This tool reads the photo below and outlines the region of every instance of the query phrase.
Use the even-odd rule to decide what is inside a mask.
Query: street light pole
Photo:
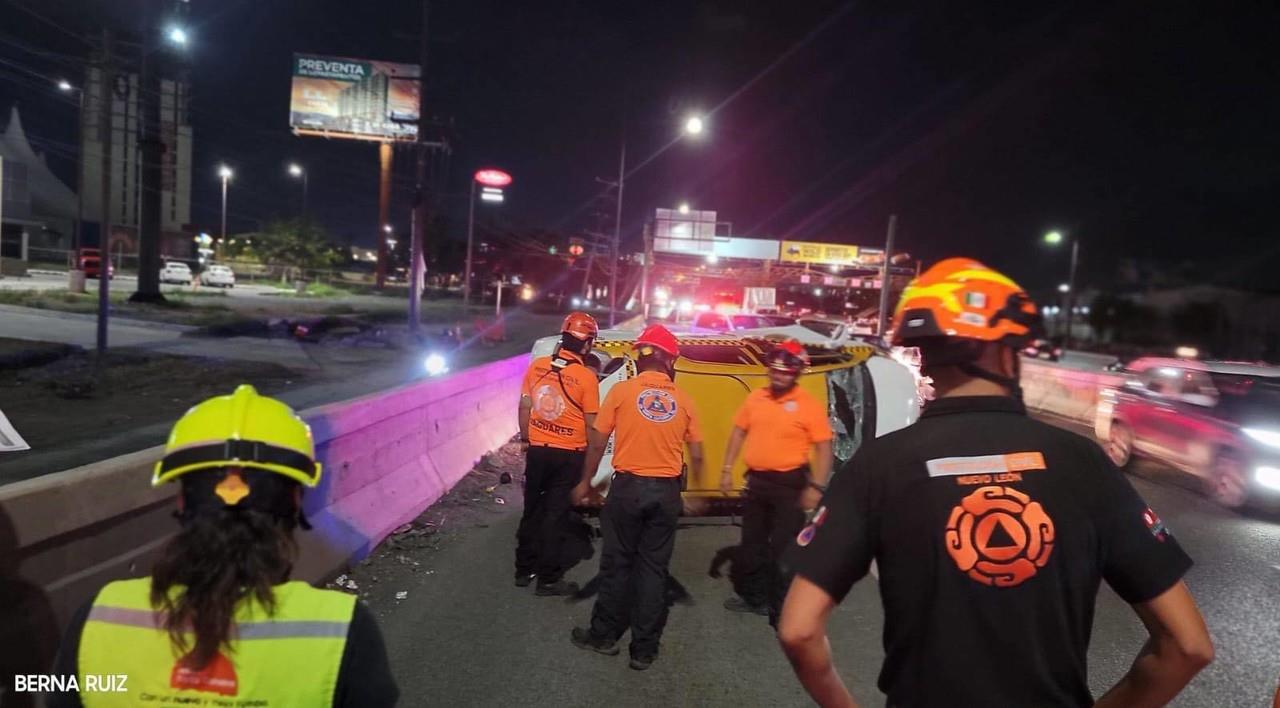
[[[289,166],[289,174],[300,179],[302,184],[302,203],[301,210],[304,222],[307,217],[308,183],[308,169],[297,163],[291,163]]]
[[[227,236],[227,212],[228,190],[228,182],[232,175],[232,171],[227,165],[222,165],[219,169],[219,175],[221,179],[221,226],[220,237],[217,246],[215,257],[217,261],[221,262],[221,258],[222,248]]]
[[[614,238],[612,244],[612,265],[610,273],[609,296],[609,327],[614,327],[616,323],[617,283],[617,276],[620,265],[619,258],[623,203],[626,157],[626,142],[624,138],[621,144],[617,191]]]
[[[1079,237],[1073,236],[1069,271],[1067,301],[1066,326],[1066,333],[1063,346],[1064,350],[1070,350],[1072,343],[1072,327],[1076,296],[1076,274],[1078,261],[1079,243]]]
[[[471,290],[470,286],[472,269],[474,221],[477,182],[473,177],[471,181],[467,236],[467,246],[463,279],[464,308],[469,305]]]
[[[1076,277],[1079,249],[1079,237],[1071,234],[1071,250],[1069,272],[1066,295],[1066,331],[1063,343],[1063,349],[1070,349],[1072,342],[1072,328],[1073,312],[1075,305]],[[1046,244],[1056,246],[1062,243],[1064,239],[1063,234],[1058,231],[1050,231],[1043,237]]]

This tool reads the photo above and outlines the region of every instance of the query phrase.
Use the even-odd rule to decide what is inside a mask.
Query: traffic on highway
[[[1273,236],[1279,114],[1273,4],[1002,3],[512,3],[493,0],[272,3],[200,0],[5,0],[0,3],[0,707],[785,706],[920,708],[1280,708],[1280,254]]]

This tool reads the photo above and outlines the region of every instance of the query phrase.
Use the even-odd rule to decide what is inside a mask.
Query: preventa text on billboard
[[[293,60],[290,124],[295,133],[379,141],[412,139],[416,137],[419,99],[419,67],[415,65],[350,58],[295,54]]]

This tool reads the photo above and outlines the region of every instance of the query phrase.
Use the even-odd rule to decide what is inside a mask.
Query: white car
[[[208,267],[202,272],[200,277],[202,285],[229,288],[235,287],[235,275],[232,269],[225,265],[219,265],[215,264]]]
[[[185,263],[177,261],[171,261],[166,263],[160,271],[159,276],[160,283],[174,283],[188,285],[192,282],[193,276],[189,266]]]

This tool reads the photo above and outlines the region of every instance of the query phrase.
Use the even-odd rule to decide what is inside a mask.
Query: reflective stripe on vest
[[[82,632],[79,655],[79,678],[83,687],[85,675],[124,674],[128,693],[81,693],[85,707],[136,705],[142,702],[164,705],[209,699],[208,705],[220,705],[226,701],[271,707],[331,705],[356,599],[348,594],[315,589],[297,580],[273,587],[277,606],[271,617],[253,601],[242,602],[235,614],[236,628],[230,645],[204,671],[192,672],[182,667],[163,626],[164,617],[150,607],[150,578],[110,583],[98,594]],[[190,647],[195,637],[187,634]]]

